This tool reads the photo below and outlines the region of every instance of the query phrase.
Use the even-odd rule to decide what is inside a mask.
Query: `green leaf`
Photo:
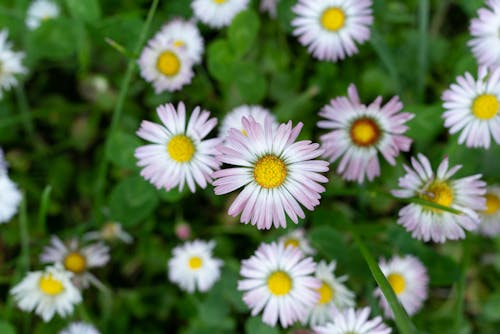
[[[73,17],[89,23],[97,21],[101,16],[101,12],[98,0],[66,0],[66,4],[70,13]]]
[[[70,19],[58,18],[45,21],[35,30],[28,34],[27,53],[30,58],[45,58],[53,60],[59,60],[68,57],[74,53],[77,45],[75,42],[77,35],[74,24]]]
[[[233,78],[237,88],[245,103],[252,103],[256,104],[260,103],[265,96],[267,89],[267,82],[263,74],[259,71],[259,67],[252,63],[243,63],[243,62],[235,65],[233,69],[234,73]]]
[[[422,151],[435,140],[438,135],[443,131],[443,122],[441,118],[442,110],[440,104],[436,104],[432,105],[409,105],[404,110],[415,114],[415,117],[408,123],[409,129],[406,134],[408,136],[414,139],[414,144],[418,151]]]
[[[500,321],[500,291],[498,291],[487,298],[484,304],[483,313],[484,317],[487,321],[496,322]]]
[[[16,331],[14,327],[9,323],[5,321],[1,320],[0,321],[0,333],[5,334],[16,334]]]
[[[218,80],[222,82],[230,82],[233,78],[233,71],[232,66],[235,57],[228,42],[221,39],[217,39],[210,44],[207,49],[207,64],[209,73]]]
[[[187,188],[184,188],[182,192],[179,191],[178,188],[174,188],[173,190],[167,191],[163,189],[159,190],[159,197],[163,200],[169,203],[175,203],[182,199],[188,192]]]
[[[248,334],[279,334],[279,330],[275,327],[271,327],[263,323],[260,317],[249,317],[245,324],[245,333]]]
[[[228,29],[228,38],[232,48],[238,57],[245,55],[253,46],[257,37],[260,25],[259,16],[252,10],[247,10],[239,13],[233,20]]]
[[[137,169],[136,162],[137,164],[137,160],[134,156],[134,150],[142,144],[138,137],[127,132],[120,131],[116,131],[111,136],[109,145],[107,148],[106,156],[109,161],[118,166],[131,169]]]

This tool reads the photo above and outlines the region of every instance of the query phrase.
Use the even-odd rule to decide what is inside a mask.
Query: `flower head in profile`
[[[95,240],[101,240],[111,242],[119,240],[125,243],[132,243],[133,239],[131,235],[125,231],[120,223],[116,222],[108,222],[102,226],[100,230],[96,231],[86,232],[83,239],[88,241]]]
[[[485,210],[485,200],[483,196],[486,192],[486,183],[480,179],[482,175],[478,174],[454,180],[450,178],[461,168],[460,164],[449,169],[448,157],[444,159],[439,166],[437,172],[434,172],[428,158],[419,153],[418,158],[411,157],[412,167],[405,165],[406,174],[399,179],[399,185],[402,189],[392,191],[393,195],[400,198],[411,198],[416,197],[446,207],[460,211],[460,213],[450,212],[423,204],[415,203],[408,204],[399,211],[398,224],[405,227],[407,231],[412,232],[412,236],[420,240],[444,243],[447,240],[465,239],[465,230],[471,231],[476,229],[479,223],[479,217],[476,211]]]
[[[172,20],[163,26],[161,30],[157,35],[156,38],[162,42],[158,44],[167,45],[170,43],[176,48],[184,50],[187,57],[195,64],[200,64],[204,50],[204,42],[199,30],[195,23],[192,21],[188,21],[178,18]]]
[[[66,327],[66,328],[59,332],[59,334],[100,334],[100,332],[92,325],[87,323],[81,322],[74,322],[70,324]]]
[[[273,243],[269,244],[261,244],[254,254],[248,259],[242,261],[240,273],[242,278],[238,283],[238,290],[244,291],[243,300],[251,309],[252,317],[263,312],[262,319],[264,323],[274,327],[279,320],[282,327],[288,327],[296,321],[301,320],[306,317],[310,309],[318,299],[317,289],[321,287],[321,282],[313,276],[316,265],[311,257],[305,258],[302,252],[294,247],[287,247],[282,243]]]
[[[284,235],[279,238],[279,242],[283,242],[286,247],[295,247],[299,249],[306,255],[314,255],[316,252],[314,248],[311,245],[305,234],[305,230],[302,228],[297,228],[292,231]]]
[[[370,313],[370,307],[365,307],[365,308],[357,310],[353,308],[348,309],[341,312],[335,312],[333,315],[333,321],[323,326],[318,326],[314,328],[314,333],[317,334],[390,334],[392,330],[385,324],[380,316],[378,316],[372,319],[369,319]]]
[[[60,9],[58,5],[54,2],[49,0],[34,0],[29,7],[27,12],[26,23],[29,29],[33,30],[37,28],[45,21],[58,17],[60,13]]]
[[[256,105],[242,105],[235,108],[225,115],[221,123],[219,131],[219,136],[224,138],[228,135],[231,128],[235,128],[245,134],[242,121],[243,117],[249,118],[251,116],[257,122],[264,125],[264,122],[267,117],[271,118],[274,127],[277,127],[278,125],[276,118],[270,111],[260,106]]]
[[[235,16],[240,12],[248,8],[249,0],[192,0],[191,5],[195,17],[205,24],[213,28],[221,28],[230,24]]]
[[[17,85],[18,81],[17,80],[16,75],[27,73],[27,69],[22,65],[22,60],[25,56],[23,52],[13,52],[11,43],[7,40],[8,36],[8,31],[4,29],[0,31],[0,100],[3,96],[3,91],[6,91]]]
[[[479,64],[485,66],[492,68],[500,66],[500,37],[499,33],[500,29],[500,0],[486,0],[485,2],[488,7],[482,7],[477,11],[478,17],[473,19],[470,24],[470,33],[472,37],[468,44]]]
[[[173,256],[168,262],[168,275],[171,282],[175,283],[183,290],[192,293],[198,290],[202,292],[207,292],[220,277],[220,267],[224,264],[221,260],[213,257],[212,253],[215,246],[215,241],[209,241],[195,240],[178,246],[173,249]]]
[[[328,162],[315,159],[323,153],[318,145],[308,140],[296,141],[302,127],[302,122],[293,128],[291,122],[274,127],[271,118],[266,118],[263,125],[250,116],[249,118],[244,117],[242,121],[244,131],[230,129],[223,145],[219,145],[219,153],[217,157],[220,162],[233,166],[214,172],[215,194],[221,195],[243,188],[230,207],[228,213],[233,217],[241,214],[240,222],[256,225],[258,229],[269,229],[273,226],[278,227],[286,227],[286,214],[294,223],[298,223],[298,217],[305,218],[301,205],[312,211],[319,203],[320,195],[325,189],[320,183],[327,182],[327,178],[320,173],[328,171]]]
[[[259,8],[261,12],[266,12],[273,18],[275,18],[277,13],[277,5],[279,1],[280,0],[260,0],[260,6]]]
[[[401,151],[409,151],[412,140],[404,135],[408,128],[405,123],[414,117],[413,113],[401,112],[403,105],[397,96],[394,97],[382,107],[382,99],[379,95],[374,102],[367,106],[361,103],[355,85],[351,84],[348,89],[348,97],[338,97],[334,99],[320,111],[319,115],[326,119],[318,121],[318,128],[332,130],[320,137],[325,152],[324,156],[332,162],[340,160],[336,170],[344,179],[361,183],[367,178],[370,182],[380,174],[380,166],[378,158],[378,152],[392,165],[396,163],[395,159]]]
[[[301,44],[307,47],[309,52],[317,59],[331,61],[335,62],[343,59],[347,56],[351,56],[357,53],[358,49],[356,43],[363,43],[370,38],[370,27],[373,23],[372,8],[372,0],[299,0],[297,4],[293,7],[293,12],[298,16],[291,22],[294,29],[293,34],[298,37]]]
[[[482,235],[490,237],[496,236],[500,234],[500,186],[496,185],[488,186],[485,196],[486,202],[486,209],[480,212],[480,222],[478,228],[478,232]]]

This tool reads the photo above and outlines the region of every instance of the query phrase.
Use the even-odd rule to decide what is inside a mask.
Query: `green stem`
[[[16,96],[20,111],[23,124],[26,132],[29,137],[30,141],[35,145],[39,142],[34,138],[36,137],[35,132],[35,128],[34,123],[30,114],[29,107],[27,99],[24,88],[22,84],[16,85]]]
[[[429,0],[419,0],[418,16],[419,40],[419,45],[418,62],[419,70],[417,73],[417,89],[419,101],[423,101],[425,93],[425,82],[427,71],[427,57],[428,41],[427,41],[429,21]]]
[[[461,265],[460,276],[458,281],[456,285],[456,301],[455,310],[454,329],[455,327],[454,333],[461,333],[462,325],[464,317],[464,299],[467,269],[470,261],[471,256],[470,251],[470,245],[469,238],[466,238],[463,242],[463,253]]]
[[[43,191],[42,193],[38,218],[38,228],[43,232],[45,232],[46,228],[46,221],[47,211],[49,203],[51,191],[52,191],[52,187],[48,184]]]
[[[383,39],[380,33],[376,28],[377,27],[372,27],[372,36],[370,42],[373,48],[378,55],[381,61],[388,71],[397,89],[398,95],[401,95],[401,85],[398,70],[393,55],[392,55],[388,46]]]

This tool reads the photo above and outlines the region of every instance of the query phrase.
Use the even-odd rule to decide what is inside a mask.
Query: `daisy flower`
[[[177,18],[164,25],[161,30],[157,35],[158,40],[162,40],[160,44],[164,45],[173,44],[174,48],[179,48],[184,50],[187,57],[195,64],[201,63],[202,55],[204,51],[204,42],[202,37],[196,24],[191,21],[187,21]]]
[[[298,223],[298,217],[305,218],[304,213],[299,203],[311,211],[319,204],[320,194],[326,190],[320,183],[328,182],[327,178],[320,173],[328,171],[328,165],[327,161],[315,160],[324,152],[319,149],[319,145],[307,140],[295,142],[302,127],[302,122],[293,128],[290,120],[287,124],[282,124],[275,128],[270,118],[266,118],[264,124],[256,122],[251,116],[242,120],[244,133],[234,128],[230,130],[224,144],[220,146],[218,158],[220,162],[236,166],[223,169],[214,173],[215,194],[220,195],[231,192],[239,188],[244,187],[228,209],[228,214],[234,217],[241,213],[240,222],[256,225],[258,229],[270,229],[272,225],[286,227],[286,220],[285,213],[294,223]]]
[[[220,268],[224,262],[212,256],[212,252],[215,245],[214,241],[207,242],[199,240],[195,240],[191,242],[186,242],[182,245],[178,246],[173,249],[173,256],[168,262],[168,275],[171,282],[175,283],[183,290],[192,293],[198,290],[202,292],[207,292],[220,277]]]
[[[343,284],[347,280],[347,276],[336,277],[334,273],[336,266],[335,260],[328,264],[324,261],[322,261],[317,265],[315,274],[316,278],[320,280],[322,284],[318,290],[319,297],[310,312],[305,322],[309,322],[310,326],[312,327],[325,324],[332,321],[334,313],[347,308],[351,308],[355,306],[354,293]]]
[[[80,288],[87,288],[91,282],[96,286],[100,286],[101,284],[94,275],[89,272],[89,269],[104,266],[109,260],[109,247],[101,243],[96,243],[85,246],[81,246],[76,239],[70,240],[66,246],[57,236],[52,236],[51,240],[49,245],[45,247],[43,252],[40,257],[41,263],[59,263],[63,264],[64,268],[74,274],[73,279],[74,284]]]
[[[99,332],[93,325],[82,322],[73,322],[63,330],[58,333],[61,334],[100,334]]]
[[[462,213],[457,214],[442,210],[422,204],[412,203],[405,206],[399,212],[398,224],[404,226],[408,232],[412,232],[412,237],[420,240],[444,243],[447,239],[454,240],[466,238],[464,230],[475,230],[479,223],[479,217],[476,211],[485,210],[485,200],[483,196],[486,192],[485,183],[480,179],[482,175],[478,174],[454,180],[449,179],[461,168],[461,164],[450,168],[447,156],[441,163],[436,174],[432,169],[430,162],[424,155],[419,154],[417,159],[412,157],[411,161],[413,169],[405,164],[406,174],[399,179],[399,186],[404,189],[392,191],[393,196],[401,198],[410,198],[415,197],[457,210]]]
[[[415,314],[423,305],[428,295],[428,287],[429,277],[425,267],[417,257],[407,255],[403,257],[395,256],[387,262],[385,259],[380,259],[379,264],[380,268],[387,279],[401,304],[409,315]],[[376,288],[374,295],[380,298],[380,304],[384,311],[386,317],[395,318],[389,305],[380,288]]]
[[[142,176],[153,184],[159,189],[163,187],[168,191],[177,186],[182,192],[185,182],[193,194],[197,183],[203,190],[212,180],[211,176],[214,170],[219,169],[219,164],[215,158],[217,153],[216,146],[220,143],[219,139],[204,139],[217,123],[217,118],[210,118],[210,113],[197,107],[193,111],[186,125],[186,109],[184,103],[180,102],[176,110],[173,104],[162,105],[157,108],[157,113],[163,125],[158,124],[147,121],[143,121],[140,128],[137,132],[138,136],[153,143],[136,149],[135,156],[139,160],[138,166],[144,167],[141,172]]]
[[[486,203],[486,209],[480,213],[480,222],[478,228],[479,233],[485,236],[493,237],[500,234],[500,187],[496,185],[488,187],[485,195]]]
[[[200,21],[213,28],[219,28],[230,25],[234,17],[240,12],[244,10],[248,7],[249,0],[193,0],[191,4],[194,14]]]
[[[486,0],[486,3],[489,8],[480,8],[477,13],[479,17],[472,19],[470,26],[470,33],[473,38],[467,43],[471,48],[474,55],[480,65],[487,66],[491,68],[500,66],[500,37],[499,33],[500,27],[500,0]]]
[[[316,59],[336,62],[337,60],[341,60],[358,52],[356,42],[362,44],[370,38],[370,27],[373,22],[372,9],[372,0],[300,0],[292,9],[297,16],[291,23],[294,28],[293,35],[298,36],[300,43],[308,48],[308,50]]]
[[[266,12],[273,18],[275,18],[277,13],[277,5],[279,1],[280,0],[261,0],[260,3],[260,9],[262,12]]]
[[[305,230],[302,228],[298,228],[294,230],[279,238],[279,242],[283,242],[286,248],[287,246],[295,247],[299,249],[306,255],[314,255],[316,252],[305,235]]]
[[[60,8],[55,2],[47,0],[35,0],[30,5],[27,12],[26,23],[29,29],[33,30],[39,27],[42,22],[58,17],[60,13]]]
[[[490,148],[491,137],[500,145],[500,68],[490,71],[485,67],[480,67],[478,73],[478,80],[475,80],[469,72],[466,72],[464,76],[457,77],[457,84],[452,84],[449,89],[442,94],[443,106],[446,110],[443,115],[445,122],[445,127],[449,128],[450,135],[461,131],[458,141],[461,144],[465,143],[467,147],[479,147]]]
[[[148,44],[143,50],[139,58],[138,62],[140,69],[141,76],[148,82],[152,83],[156,93],[158,94],[164,91],[168,91],[172,92],[180,89],[185,85],[190,83],[193,76],[193,72],[192,67],[193,63],[187,53],[187,49],[182,48],[177,45],[172,37],[168,35],[162,30],[149,40]]]
[[[102,226],[102,228],[98,231],[93,231],[85,233],[83,239],[88,241],[93,240],[97,240],[112,241],[119,240],[125,243],[132,243],[133,239],[131,235],[125,231],[120,223],[116,222],[108,222]]]
[[[379,316],[369,320],[370,310],[369,306],[359,310],[351,308],[340,312],[333,313],[333,322],[328,323],[324,326],[319,326],[314,328],[315,334],[391,334],[391,329],[381,320],[383,319]]]
[[[238,281],[238,290],[244,291],[243,300],[251,309],[252,317],[263,311],[263,322],[274,327],[279,320],[282,327],[287,327],[307,316],[308,312],[318,299],[317,289],[321,287],[321,282],[312,276],[315,270],[316,265],[311,257],[305,258],[303,254],[297,247],[287,247],[282,243],[263,244],[263,243],[250,258],[242,261],[240,275],[244,278]]]
[[[5,170],[0,170],[0,224],[9,222],[12,218],[17,212],[20,204],[22,200],[22,195],[17,186],[14,182],[10,180]]]
[[[397,96],[381,107],[382,99],[379,95],[369,106],[361,104],[355,84],[351,84],[348,88],[348,97],[338,97],[334,99],[319,112],[320,116],[326,119],[318,122],[318,127],[332,131],[319,137],[325,152],[324,156],[332,162],[341,159],[336,171],[345,179],[351,181],[364,182],[365,177],[370,181],[381,174],[378,156],[379,151],[391,166],[396,164],[395,159],[401,151],[409,151],[412,140],[404,135],[408,128],[405,123],[414,117],[413,113],[401,112],[403,105]]]
[[[63,318],[73,313],[74,306],[82,301],[80,291],[75,287],[71,281],[72,273],[64,270],[60,265],[46,267],[44,271],[29,272],[25,278],[10,290],[19,308],[25,311],[30,312],[34,310],[37,315],[41,316],[46,323],[57,313]]]
[[[27,72],[26,68],[23,66],[21,62],[24,57],[24,52],[16,52],[12,51],[10,42],[7,41],[8,33],[5,29],[0,31],[0,100],[3,96],[2,91],[6,91],[17,85],[18,82],[15,76]]]
[[[273,123],[273,126],[277,127],[277,121],[275,116],[268,110],[260,106],[256,105],[243,105],[231,110],[223,119],[219,131],[219,137],[225,138],[228,134],[230,129],[234,128],[240,131],[245,134],[243,127],[242,118],[252,116],[256,122],[263,124],[266,117],[270,117]]]

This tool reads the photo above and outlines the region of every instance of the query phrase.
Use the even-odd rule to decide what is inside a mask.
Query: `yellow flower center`
[[[172,137],[167,146],[167,150],[170,156],[173,160],[178,162],[183,163],[187,162],[191,160],[195,152],[195,147],[191,139],[184,135],[177,135]]]
[[[340,8],[336,7],[331,7],[326,9],[323,13],[321,17],[321,25],[327,30],[334,32],[340,30],[344,26],[345,22],[345,15],[344,11]]]
[[[291,246],[297,248],[299,247],[299,241],[296,239],[292,238],[285,240],[285,248],[289,246]]]
[[[489,193],[488,192],[485,196],[486,202],[486,210],[483,212],[486,214],[490,214],[488,215],[494,214],[499,210],[500,206],[500,201],[499,197],[493,194]]]
[[[255,181],[262,187],[268,189],[277,187],[283,184],[285,180],[287,175],[287,171],[285,163],[280,159],[273,155],[266,155],[258,160],[255,165],[253,173]]]
[[[179,57],[175,53],[171,51],[166,51],[161,53],[157,61],[157,68],[160,72],[166,76],[174,76],[178,74],[180,70],[181,64]]]
[[[196,270],[202,267],[203,263],[203,262],[201,258],[197,256],[194,256],[189,259],[189,267],[194,270]]]
[[[184,47],[186,45],[184,41],[180,40],[175,40],[177,41],[174,41],[173,45],[178,48],[179,47]]]
[[[472,113],[478,118],[482,120],[487,120],[492,118],[498,113],[499,109],[499,102],[496,96],[492,94],[482,94],[475,98],[472,105]]]
[[[39,281],[39,287],[41,291],[47,295],[52,296],[58,295],[59,294],[64,291],[64,287],[61,281],[58,280],[53,278],[52,274],[48,274],[43,276],[42,276]]]
[[[248,134],[246,130],[244,129],[241,130],[241,131],[244,136],[247,137],[248,137]]]
[[[226,2],[228,0],[213,0],[213,2],[215,2],[217,4],[222,4]]]
[[[64,261],[64,265],[66,269],[77,274],[84,272],[86,268],[86,259],[84,256],[77,252],[71,252],[65,257]]]
[[[292,281],[289,275],[282,271],[277,271],[269,276],[267,283],[270,292],[276,296],[280,296],[288,294],[292,287]]]
[[[401,293],[405,290],[406,283],[402,275],[398,273],[391,273],[387,278],[392,288],[397,295]]]
[[[108,240],[110,240],[115,239],[119,231],[119,225],[115,223],[106,223],[102,228],[101,232],[103,239]]]
[[[452,205],[454,197],[453,192],[450,186],[444,182],[435,182],[430,185],[425,193],[420,196],[427,201],[430,201],[443,206],[449,207]],[[439,212],[442,210],[432,208],[432,210]]]
[[[334,293],[334,291],[332,287],[323,281],[321,287],[317,290],[319,294],[319,302],[317,302],[321,305],[325,304],[331,301],[333,297]]]
[[[368,118],[360,118],[353,122],[350,129],[350,135],[353,143],[359,146],[366,147],[370,146],[376,143],[380,137],[381,132],[379,127],[372,119]]]

